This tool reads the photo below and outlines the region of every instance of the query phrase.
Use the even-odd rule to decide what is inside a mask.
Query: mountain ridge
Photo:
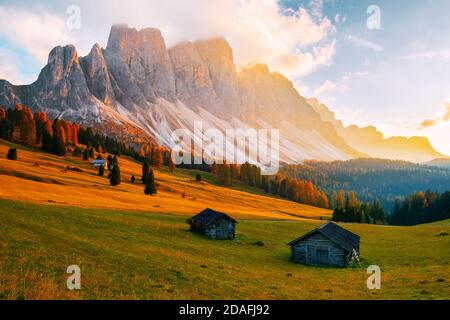
[[[20,103],[31,107],[33,111],[45,111],[52,117],[62,117],[85,124],[89,124],[109,135],[113,134],[137,145],[155,142],[171,148],[174,143],[170,135],[174,129],[183,128],[193,131],[194,121],[202,120],[205,128],[216,128],[223,132],[229,128],[274,128],[280,130],[280,161],[294,163],[309,159],[324,160],[343,160],[360,157],[366,157],[370,154],[356,148],[346,141],[335,125],[322,119],[321,115],[295,88],[292,82],[278,72],[271,72],[267,66],[259,64],[239,69],[235,66],[232,48],[223,37],[193,42],[182,42],[168,49],[160,30],[152,28],[137,29],[122,25],[113,25],[111,30],[106,49],[95,44],[87,56],[79,58],[75,46],[56,47],[50,52],[48,62],[34,83],[24,86],[15,86],[4,80],[0,80],[0,105],[11,108]],[[246,150],[238,150],[237,158],[242,159]]]
[[[397,160],[406,160],[414,162],[426,162],[438,158],[445,158],[445,155],[436,151],[426,137],[414,136],[410,137],[394,136],[386,138],[383,133],[373,126],[360,127],[355,125],[344,126],[343,122],[336,119],[335,114],[324,104],[319,102],[316,98],[308,99],[309,103],[316,111],[321,116],[322,120],[331,123],[335,128],[339,135],[343,137],[348,144],[354,148],[368,154],[371,158],[383,158]]]

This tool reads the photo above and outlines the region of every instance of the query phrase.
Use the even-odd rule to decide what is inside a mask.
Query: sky
[[[388,136],[396,135],[413,136],[427,136],[438,151],[450,155],[450,38],[449,0],[243,0],[164,0],[74,0],[22,1],[0,0],[0,79],[5,78],[15,84],[33,83],[46,62],[48,53],[56,45],[75,44],[80,56],[87,54],[95,42],[105,47],[111,24],[124,23],[136,28],[153,27],[160,29],[169,47],[181,41],[223,36],[228,40],[234,51],[235,62],[240,66],[256,63],[266,63],[272,71],[279,71],[288,77],[304,97],[316,97],[330,108],[344,124],[374,125]]]

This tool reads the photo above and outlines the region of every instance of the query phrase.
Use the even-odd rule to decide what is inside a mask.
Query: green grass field
[[[237,226],[237,239],[233,241],[213,241],[190,232],[183,216],[158,213],[123,211],[45,205],[0,199],[0,299],[233,299],[450,299],[450,236],[438,235],[450,231],[449,222],[413,227],[396,227],[361,225],[346,225],[347,228],[361,236],[362,265],[343,269],[310,267],[293,264],[289,260],[289,249],[285,243],[319,225],[320,221],[294,221],[240,220]],[[366,267],[371,264],[380,265],[382,272],[382,289],[374,291],[366,288]],[[74,264],[81,266],[81,291],[69,291],[66,287],[66,267]],[[255,241],[263,241],[265,246],[256,246]]]

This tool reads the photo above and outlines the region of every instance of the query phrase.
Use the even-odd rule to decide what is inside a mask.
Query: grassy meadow
[[[362,236],[361,254],[363,258],[362,265],[343,269],[310,267],[293,264],[289,260],[289,250],[286,243],[318,225],[319,221],[295,221],[239,220],[236,241],[214,241],[189,232],[184,217],[177,215],[42,205],[0,199],[0,299],[224,299],[448,299],[450,295],[449,259],[450,255],[450,237],[438,235],[444,231],[450,232],[449,224],[407,228],[360,225],[347,225],[348,229]],[[382,272],[382,290],[371,291],[366,288],[366,267],[370,264],[380,265]],[[69,291],[66,287],[66,268],[74,263],[81,267],[81,291]],[[264,241],[264,246],[255,245],[259,241]]]
[[[144,195],[144,187],[140,182],[142,164],[126,157],[119,157],[122,181],[119,186],[111,187],[107,178],[98,176],[96,171],[89,162],[71,156],[61,157],[45,153],[38,149],[28,148],[0,140],[0,175],[1,179],[0,198],[58,205],[64,205],[88,208],[103,208],[191,215],[209,207],[226,212],[235,217],[274,219],[320,219],[329,219],[331,211],[287,201],[274,196],[270,197],[259,189],[236,183],[233,188],[224,188],[219,186],[215,178],[210,174],[198,171],[178,169],[172,174],[165,168],[155,171],[155,178],[158,185],[158,195],[152,197]],[[10,161],[6,159],[9,146],[18,149],[18,161]],[[82,170],[82,172],[66,170],[67,165]],[[204,180],[200,182],[195,181],[195,177],[198,172]],[[133,185],[130,181],[133,174],[137,180]]]
[[[117,187],[110,187],[106,178],[98,176],[88,163],[70,156],[61,158],[17,145],[19,161],[9,161],[4,158],[10,144],[0,140],[0,299],[450,299],[450,221],[412,227],[397,227],[350,224],[344,226],[361,236],[362,264],[344,269],[302,266],[290,262],[289,241],[316,227],[330,217],[331,211],[302,205],[261,194],[259,190],[239,184],[231,188],[221,188],[210,174],[201,173],[204,181],[194,182],[196,171],[177,170],[172,175],[163,169],[155,173],[159,188],[155,197],[144,196],[142,184],[128,182],[131,175],[140,176],[140,165],[130,159],[120,157],[123,184]],[[236,241],[215,241],[189,232],[186,217],[206,207],[224,211],[239,220]],[[366,286],[366,267],[372,264],[379,265],[382,272],[382,290],[368,290]],[[81,267],[81,291],[71,291],[66,288],[67,267],[75,264]],[[79,168],[83,172],[65,171],[67,165]]]

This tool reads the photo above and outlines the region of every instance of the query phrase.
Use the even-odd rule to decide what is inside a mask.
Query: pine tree
[[[267,176],[262,176],[262,187],[265,192],[268,193],[270,192],[270,190],[269,177]]]
[[[83,151],[83,159],[84,161],[88,161],[90,156],[90,152],[89,152],[88,148],[84,148],[86,149]]]
[[[365,224],[370,224],[370,219],[366,211],[365,210],[361,210],[362,216],[362,220],[361,222]]]
[[[330,209],[335,209],[338,205],[338,195],[336,191],[333,191],[331,203],[330,207],[332,208]]]
[[[217,175],[218,173],[218,167],[216,163],[214,162],[211,166],[211,172],[213,175]]]
[[[346,202],[346,198],[345,191],[341,189],[338,194],[337,203],[337,207],[344,210]]]
[[[240,179],[240,166],[236,164],[231,164],[230,166],[231,168],[232,178],[236,179]]]
[[[7,159],[10,160],[17,160],[17,149],[15,148],[10,148],[8,151],[7,155]]]
[[[100,176],[104,176],[105,168],[104,170],[104,165],[100,165],[99,167],[98,174]]]
[[[152,151],[151,163],[154,167],[158,168],[162,166],[163,162],[162,152],[161,148],[154,148]]]
[[[141,180],[143,184],[146,184],[147,180],[147,176],[150,170],[150,166],[148,160],[144,160],[142,167],[142,178]]]
[[[120,168],[118,163],[114,163],[111,171],[110,178],[110,185],[113,186],[119,185],[121,183],[121,179]]]
[[[343,209],[339,208],[336,208],[333,213],[332,218],[332,220],[338,222],[343,221]]]
[[[377,222],[384,223],[385,219],[385,216],[384,209],[381,204],[381,202],[377,199],[374,200],[370,213],[370,216]]]
[[[68,145],[72,144],[73,142],[72,132],[73,132],[72,126],[71,122],[65,121],[63,121],[62,124],[63,127],[66,135],[66,141]]]
[[[277,182],[275,178],[273,178],[272,180],[271,178],[269,185],[270,183],[270,192],[274,195],[276,195],[278,193],[278,189]]]
[[[110,155],[108,155],[107,158],[107,170],[110,172],[112,170],[113,166],[113,157]]]
[[[279,192],[280,197],[285,198],[287,197],[287,191],[289,182],[289,178],[286,178],[282,180],[280,185]]]
[[[9,139],[10,127],[11,125],[9,121],[8,122],[7,114],[6,110],[0,107],[0,138],[5,139]]]
[[[80,157],[83,153],[83,151],[80,146],[76,146],[74,149],[73,154],[71,154],[75,157]]]
[[[72,132],[72,142],[74,146],[78,146],[78,134],[80,127],[78,124],[74,123],[71,128]]]
[[[36,112],[34,116],[35,121],[36,133],[36,144],[40,144],[42,143],[44,127],[46,123],[48,120],[45,112]]]
[[[157,194],[157,191],[154,177],[154,173],[152,169],[151,169],[148,171],[146,184],[145,186],[144,193],[147,195],[152,195]]]
[[[232,180],[231,169],[229,165],[225,163],[223,164],[218,166],[218,168],[219,174],[218,172],[219,178],[220,180],[223,185],[228,187],[231,186],[232,186]]]
[[[140,158],[144,158],[145,156],[145,150],[144,146],[140,146],[142,147],[139,149],[138,155]]]
[[[47,152],[52,152],[53,150],[53,140],[52,133],[47,130],[44,130],[42,133],[42,149]]]
[[[329,206],[329,201],[327,195],[322,191],[320,192],[319,193],[319,197],[318,206],[322,208],[328,208]]]
[[[348,195],[349,205],[352,208],[356,209],[360,207],[360,204],[358,200],[355,192],[351,190]]]
[[[66,152],[66,145],[64,129],[61,125],[53,136],[52,143],[52,149],[53,153],[60,156],[64,156]]]

